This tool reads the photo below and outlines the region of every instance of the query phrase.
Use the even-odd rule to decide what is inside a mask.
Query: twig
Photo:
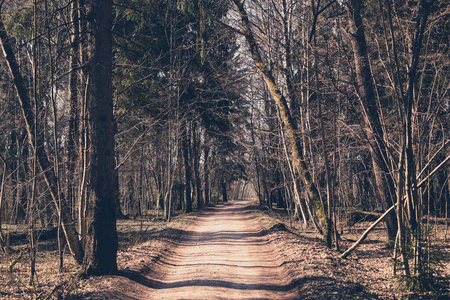
[[[23,249],[21,249],[19,254],[17,258],[12,261],[8,268],[10,273],[12,273],[13,269],[13,268],[23,257],[23,251],[24,253]]]
[[[396,206],[396,204],[395,204],[392,206],[381,216],[368,228],[366,230],[356,242],[341,255],[341,258],[345,259],[346,258],[347,258],[354,249],[366,238],[370,231],[388,215]]]
[[[52,291],[50,293],[44,300],[46,300],[50,299],[50,298],[56,290],[62,286],[61,284],[57,285],[52,289]]]

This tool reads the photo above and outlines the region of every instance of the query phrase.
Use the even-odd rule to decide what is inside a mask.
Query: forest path
[[[250,203],[240,201],[216,207],[201,214],[196,221],[187,228],[188,233],[179,241],[179,245],[158,261],[155,271],[144,276],[155,285],[143,295],[141,299],[292,299],[293,287],[283,267],[283,262],[277,256],[272,246],[262,233],[258,220],[247,208]]]

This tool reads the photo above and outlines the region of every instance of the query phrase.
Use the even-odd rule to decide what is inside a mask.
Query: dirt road
[[[184,237],[173,251],[158,261],[157,271],[146,276],[149,281],[153,283],[154,287],[149,289],[141,299],[292,299],[293,295],[281,261],[277,257],[272,247],[262,234],[257,220],[246,207],[249,202],[237,202],[232,204],[216,207],[199,216],[196,222],[187,228],[189,234]]]

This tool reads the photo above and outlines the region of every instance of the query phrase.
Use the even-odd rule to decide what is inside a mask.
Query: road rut
[[[278,257],[272,246],[262,232],[257,218],[247,209],[249,202],[236,202],[211,209],[199,216],[195,223],[187,228],[188,233],[180,241],[178,246],[158,261],[157,273],[149,274],[149,278],[155,285],[144,298],[151,299],[291,299],[293,295],[282,261]]]

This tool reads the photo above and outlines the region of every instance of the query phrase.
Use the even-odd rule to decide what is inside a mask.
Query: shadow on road
[[[187,287],[209,287],[224,288],[249,291],[253,290],[283,292],[295,292],[295,296],[289,299],[342,299],[341,296],[344,295],[350,296],[356,293],[360,298],[363,287],[350,282],[344,282],[335,280],[334,278],[321,276],[311,277],[305,277],[291,281],[285,285],[257,284],[243,284],[229,281],[219,280],[186,280],[167,283],[150,279],[138,272],[130,271],[121,271],[118,275],[126,278],[148,288],[159,290],[180,288]],[[317,292],[326,288],[334,292],[327,295],[323,295],[319,296]],[[363,292],[364,299],[379,299],[376,295]]]

